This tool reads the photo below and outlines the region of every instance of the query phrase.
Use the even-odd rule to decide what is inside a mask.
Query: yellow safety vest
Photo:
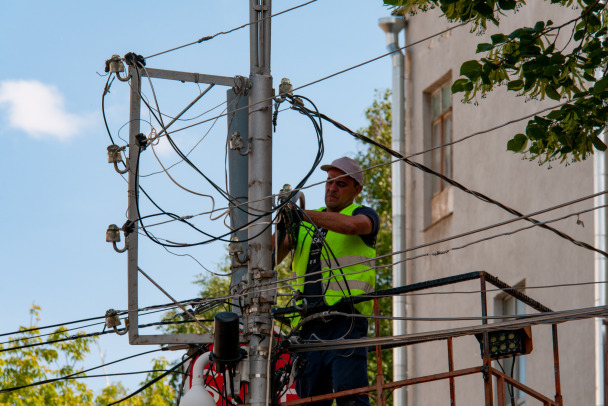
[[[376,250],[366,245],[359,235],[345,235],[328,230],[325,240],[330,249],[324,246],[321,252],[322,288],[325,303],[331,306],[345,297],[370,293],[375,291],[375,262]],[[307,222],[302,222],[300,226],[292,265],[293,275],[298,277],[295,281],[294,288],[303,292],[313,234],[314,226]],[[361,314],[369,315],[373,314],[373,304],[371,300],[354,305]],[[361,205],[352,204],[339,212],[344,215],[352,216],[355,209],[361,207]],[[316,210],[323,211],[324,207]],[[295,322],[299,322],[298,317]]]

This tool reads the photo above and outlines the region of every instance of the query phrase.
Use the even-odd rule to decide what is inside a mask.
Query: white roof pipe
[[[379,25],[386,34],[387,42],[387,48],[392,54],[393,77],[392,88],[392,134],[391,148],[405,156],[405,99],[404,56],[399,47],[399,34],[405,27],[405,20],[401,17],[384,17],[379,20]],[[393,252],[402,252],[406,249],[405,174],[405,164],[402,160],[391,165],[392,177],[392,246]],[[393,348],[393,381],[406,379],[406,347]],[[406,274],[405,253],[393,255],[393,262],[397,262],[392,269],[392,287],[398,287],[406,285]],[[406,304],[404,295],[393,296],[393,316],[397,318],[406,317]],[[394,406],[407,406],[406,388],[395,389],[393,396]],[[406,334],[406,320],[393,320],[393,335],[401,335]]]
[[[209,364],[211,352],[206,352],[197,358],[191,370],[192,376],[192,383],[189,389],[180,401],[179,406],[215,406],[216,403],[212,396],[208,393],[204,386],[205,367]]]

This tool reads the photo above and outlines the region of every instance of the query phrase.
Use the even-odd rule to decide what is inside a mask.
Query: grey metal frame
[[[140,69],[138,74],[135,67],[129,66],[129,73],[131,81],[130,102],[129,148],[128,205],[128,219],[134,222],[138,220],[136,201],[136,193],[138,193],[138,181],[135,171],[137,165],[139,147],[135,136],[140,133],[141,99],[140,95],[141,89],[140,77],[146,76],[152,78],[174,80],[185,82],[204,83],[212,85],[234,86],[234,77],[229,77],[183,72],[150,68]],[[133,345],[178,344],[208,344],[213,342],[212,334],[168,334],[140,335],[138,325],[138,232],[132,232],[127,237],[128,285],[128,309],[129,331],[129,343]],[[187,108],[191,106],[199,99],[195,99]]]

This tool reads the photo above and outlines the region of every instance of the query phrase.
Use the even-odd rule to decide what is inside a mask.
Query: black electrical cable
[[[192,358],[198,353],[194,353],[186,358],[186,359],[177,364],[173,367],[157,377],[151,380],[132,393],[125,397],[119,400],[109,404],[107,406],[115,405],[127,400],[141,392],[150,386],[161,380],[171,373],[173,373],[186,362]]]
[[[210,179],[195,165],[188,158],[179,148],[175,143],[170,135],[170,133],[167,128],[164,136],[165,136],[174,150],[182,160],[198,173],[223,197],[229,202],[233,202],[235,199],[222,189]],[[141,94],[141,90],[137,89],[141,99],[147,107],[152,115],[162,128],[166,128],[162,119],[162,114],[157,102],[154,89],[149,76],[147,76],[153,95],[159,115],[155,114],[154,110]],[[138,76],[138,81],[141,81],[141,76],[138,69],[135,69]],[[240,208],[243,212],[244,209]],[[251,213],[245,212],[249,214]]]
[[[398,152],[370,138],[351,130],[351,129],[323,114],[313,112],[309,110],[311,114],[315,114],[320,118],[329,122],[339,129],[366,143],[374,145],[409,165],[414,167],[424,172],[438,177],[453,186],[467,193],[472,195],[482,201],[493,204],[506,211],[514,215],[519,217],[524,215],[518,211],[505,205],[500,202],[474,190],[469,189],[456,181],[440,173],[417,162],[412,161]],[[578,246],[594,251],[608,258],[608,253],[602,250],[596,248],[584,242],[579,241],[564,233],[535,219],[529,217],[524,219],[540,227],[548,230]]]
[[[348,313],[354,314],[356,312],[354,304],[352,300],[352,295],[349,284],[336,256],[327,242],[325,237],[318,227],[314,223],[306,213],[306,212],[296,205],[295,204],[295,209],[300,212],[300,216],[305,216],[307,222],[312,225],[313,229],[307,228],[306,233],[307,237],[312,231],[312,235],[317,237],[321,242],[323,251],[324,249],[327,256],[332,258],[336,265],[334,268],[338,268],[346,287],[346,289],[342,287],[337,277],[333,274],[333,270],[329,271],[330,278],[327,283],[322,297],[325,297],[332,277],[340,287],[342,291],[347,290],[348,294],[342,297],[340,301],[342,306],[348,306],[344,310]],[[344,335],[344,337],[348,335],[354,327],[354,319],[351,318],[351,323],[348,330]],[[300,228],[304,225],[300,223]]]
[[[110,74],[106,82],[102,96],[101,106],[104,123],[109,137],[113,146],[115,143],[111,134],[111,132],[108,125],[105,112],[105,97],[108,92],[109,94],[109,90],[114,79],[114,76]],[[111,81],[109,80],[112,79]]]
[[[91,368],[73,373],[59,378],[47,379],[42,381],[36,382],[29,384],[16,387],[8,388],[4,388],[0,389],[0,393],[5,393],[14,391],[22,389],[41,385],[71,378],[78,375],[110,365],[128,360],[129,359],[156,352],[163,351],[163,348],[159,349],[151,350],[129,356],[107,363]]]
[[[24,339],[29,339],[27,340],[38,338],[49,336],[55,334],[57,334],[57,332],[51,332],[53,333],[40,334],[40,335],[25,337],[27,338],[14,339],[3,342],[0,342],[0,345],[9,344],[20,341]],[[94,323],[69,329],[64,330],[59,333],[63,333],[65,332],[84,328],[98,325],[105,324],[105,322],[97,322],[99,323]],[[18,332],[20,333],[25,332],[25,330]]]
[[[134,375],[147,373],[164,372],[171,372],[183,375],[185,374],[183,372],[164,370],[144,370],[140,371],[126,372],[117,373],[99,374],[93,375],[89,375],[78,377],[69,377],[57,378],[60,380],[73,380],[90,378],[94,378],[114,376]]]
[[[8,352],[21,349],[34,347],[53,344],[63,342],[98,336],[114,333],[114,330],[105,330],[104,326],[104,330],[97,332],[71,335],[60,339],[47,341],[43,341],[36,343],[26,344],[19,346],[3,348],[0,348],[0,353],[4,352]],[[196,322],[193,320],[185,320],[183,321],[163,321],[137,325],[139,328],[143,328],[166,325],[189,323]],[[40,335],[29,337],[25,337],[7,342],[10,343],[30,340],[48,335],[56,334],[55,332],[50,334]],[[214,319],[198,319],[199,322],[212,322]],[[218,305],[223,303],[221,301]],[[63,330],[60,334],[65,332]]]
[[[322,135],[322,122],[319,118],[319,123],[305,110],[300,110],[296,109],[310,118],[316,130],[319,147],[318,152],[313,165],[308,173],[298,184],[297,188],[301,188],[312,174],[320,162],[323,156],[324,150]],[[233,203],[236,200],[208,178],[187,158],[174,142],[167,131],[166,136],[171,145],[177,154],[196,171],[200,174],[227,200],[235,205],[235,207],[247,214],[252,214],[241,208],[242,205]],[[159,117],[155,114],[153,109],[146,100],[138,88],[138,93],[158,123],[165,129],[160,110],[157,102],[157,110],[161,116]],[[258,219],[271,213],[266,213],[259,215],[253,215],[258,218],[242,227],[248,226]],[[307,98],[300,96],[300,98],[309,101],[318,114],[318,110],[312,101]],[[240,228],[220,237],[220,241],[231,242],[227,240],[221,240],[221,238],[239,230]],[[154,203],[152,199],[144,192],[146,195],[161,212],[165,212]],[[167,245],[165,246],[179,247],[190,246],[188,245]],[[155,102],[156,96],[150,80]],[[154,241],[163,245],[160,241],[150,238]],[[137,71],[138,79],[141,79],[138,69]],[[169,216],[180,221],[185,221],[181,219]],[[208,237],[212,238],[214,237],[203,232]],[[202,231],[185,222],[200,232]],[[292,196],[298,192],[292,192]],[[137,171],[136,179],[139,176]],[[138,166],[139,164],[139,154],[138,156]]]
[[[400,51],[404,50],[441,35],[463,26],[467,24],[467,22],[463,22],[438,32],[394,50],[388,52],[366,61],[349,67],[342,70],[297,87],[292,90],[296,91],[316,84],[355,69],[376,61]],[[185,130],[204,123],[226,115],[228,113],[214,117],[180,128],[173,131],[174,133]],[[250,104],[242,107],[236,110],[237,111],[251,108],[253,106],[274,98],[275,96],[259,101],[254,104]]]
[[[7,333],[0,334],[0,337],[5,336],[19,334],[34,331],[42,330],[50,328],[61,327],[67,325],[102,319],[105,319],[105,316],[95,317],[89,318],[73,321],[44,326],[40,327],[31,327],[33,328],[19,330]]]
[[[259,219],[272,212],[254,216],[257,218],[244,225],[221,236],[216,237],[204,232],[182,218],[172,213],[168,213],[161,209],[145,191],[141,186],[140,188],[146,196],[163,214],[148,215],[146,218],[164,214],[175,220],[181,221],[210,238],[209,240],[191,244],[167,244],[163,243],[149,233],[143,225],[139,204],[138,194],[136,194],[136,200],[139,220],[143,230],[147,237],[154,242],[165,247],[179,248],[205,244],[214,241],[218,241],[230,242],[222,238],[235,232],[252,224]],[[317,123],[313,116],[306,110],[300,110],[301,113],[307,115],[311,120],[317,133],[317,138],[319,145],[318,153],[313,166],[309,172],[302,181],[298,183],[298,188],[304,185],[319,164],[322,157],[324,149],[322,137],[322,122],[319,118],[319,123]],[[224,192],[221,188],[208,178],[180,150],[167,132],[166,136],[171,145],[181,158],[200,174],[225,198],[231,203],[234,199],[228,193]],[[158,123],[165,128],[162,118],[162,113],[159,108],[157,101],[157,110],[160,116],[155,115],[154,110],[146,100],[138,88],[138,93]],[[136,178],[138,178],[141,149],[138,152],[136,171]],[[239,205],[234,205],[240,210],[248,214],[250,214]],[[309,99],[303,98],[311,103],[318,114],[318,109]],[[267,225],[260,233],[261,234],[271,225]],[[141,80],[141,76],[137,68],[138,79]],[[153,87],[154,101],[156,98]],[[282,205],[274,209],[275,210],[279,209]]]
[[[157,56],[180,49],[193,45],[208,41],[220,35],[224,35],[238,30],[253,24],[257,24],[267,19],[269,19],[310,4],[315,2],[318,0],[311,0],[307,2],[276,13],[271,15],[252,22],[247,23],[237,27],[224,31],[219,32],[213,35],[202,37],[195,41],[172,48],[171,49],[156,53],[146,57],[145,59],[149,59],[153,57]]]

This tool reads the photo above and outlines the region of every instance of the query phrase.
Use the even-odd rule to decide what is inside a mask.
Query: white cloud
[[[81,129],[89,122],[90,118],[66,112],[64,98],[57,87],[32,80],[10,80],[0,82],[0,108],[6,110],[9,123],[11,127],[21,130],[34,138],[53,138],[61,140],[67,140],[78,134]]]

